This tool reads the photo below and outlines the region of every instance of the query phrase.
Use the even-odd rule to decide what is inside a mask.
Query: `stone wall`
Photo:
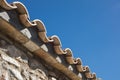
[[[0,80],[71,80],[69,79],[62,73],[48,65],[42,60],[36,56],[32,55],[33,54],[29,52],[25,49],[20,47],[19,44],[14,43],[10,40],[8,39],[4,36],[0,34]]]

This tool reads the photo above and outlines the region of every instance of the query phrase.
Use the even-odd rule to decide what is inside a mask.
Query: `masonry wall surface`
[[[35,57],[37,56],[32,55],[32,53],[28,52],[24,49],[19,46],[19,44],[16,44],[12,42],[4,36],[0,34],[0,80],[70,80],[61,73],[58,71],[54,69],[39,58]]]

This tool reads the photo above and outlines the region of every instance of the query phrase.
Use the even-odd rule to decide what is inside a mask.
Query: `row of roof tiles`
[[[14,10],[14,9],[18,12],[19,16],[19,18],[22,24],[28,28],[29,27],[33,27],[37,26],[38,30],[39,30],[38,34],[40,39],[45,43],[53,43],[54,50],[57,54],[58,55],[65,55],[65,58],[68,63],[76,66],[76,69],[81,73],[83,72],[85,75],[87,79],[96,80],[97,80],[96,75],[95,73],[91,73],[91,72],[88,66],[84,66],[83,67],[82,62],[80,58],[75,59],[73,56],[73,54],[71,50],[72,49],[66,48],[64,51],[62,48],[61,42],[59,38],[58,37],[58,36],[47,37],[46,33],[46,29],[42,21],[37,19],[32,21],[32,23],[29,19],[29,15],[27,10],[25,6],[20,2],[14,2],[11,4],[9,4],[5,1],[7,0],[0,0],[0,6],[5,9],[8,10]]]

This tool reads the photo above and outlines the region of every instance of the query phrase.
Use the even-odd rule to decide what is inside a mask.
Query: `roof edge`
[[[49,43],[49,42],[54,44],[54,46],[53,46],[55,51],[57,54],[58,55],[66,55],[66,59],[69,64],[77,65],[76,66],[77,70],[80,72],[84,72],[86,77],[86,78],[94,80],[98,79],[96,77],[96,74],[95,73],[91,73],[91,72],[88,66],[84,66],[83,67],[82,62],[80,58],[74,59],[73,54],[71,50],[72,49],[67,48],[64,50],[62,49],[62,45],[60,40],[58,36],[47,37],[46,30],[45,26],[42,21],[38,19],[34,20],[31,22],[29,19],[29,15],[26,7],[20,2],[13,2],[12,4],[8,4],[6,0],[0,0],[0,6],[5,9],[7,10],[11,10],[15,9],[19,14],[19,18],[22,24],[26,26],[27,27],[32,27],[37,26],[37,27],[39,30],[38,34],[40,39],[45,43]]]

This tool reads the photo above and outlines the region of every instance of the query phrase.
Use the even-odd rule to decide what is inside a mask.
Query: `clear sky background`
[[[48,36],[57,35],[58,35],[61,40],[63,49],[66,48],[71,48],[74,54],[74,57],[80,57],[82,60],[84,66],[88,64],[92,72],[96,72],[98,78],[99,77],[103,79],[101,80],[119,80],[120,74],[120,0],[18,0],[25,4],[29,12],[32,21],[33,20],[37,18],[43,21],[46,27]],[[10,2],[15,1],[16,0],[6,0]]]

